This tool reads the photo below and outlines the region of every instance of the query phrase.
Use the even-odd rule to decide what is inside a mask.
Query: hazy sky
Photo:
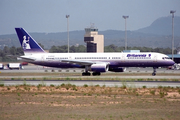
[[[127,20],[127,30],[136,30],[148,26],[155,20],[160,17],[170,16],[170,10],[176,10],[175,16],[180,16],[180,0],[0,0],[0,35],[5,34],[14,34],[15,32],[14,27],[21,27],[25,28],[29,32],[44,32],[48,33],[53,32],[67,32],[67,23],[66,14],[70,14],[69,23],[69,31],[78,30],[84,30],[85,27],[89,27],[92,22],[99,30],[100,31],[112,29],[115,30],[124,30],[125,20],[121,17],[124,15],[129,15],[129,18]]]

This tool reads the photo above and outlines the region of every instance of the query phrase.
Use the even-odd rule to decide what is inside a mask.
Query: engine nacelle
[[[116,72],[122,72],[126,71],[126,68],[122,67],[121,68],[119,67],[117,68],[113,68],[109,69],[109,71]]]
[[[109,68],[109,65],[104,63],[100,64],[92,64],[90,67],[90,71],[99,72],[107,72]]]

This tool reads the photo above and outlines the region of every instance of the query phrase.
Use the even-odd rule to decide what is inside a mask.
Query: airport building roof
[[[135,53],[140,53],[140,50],[123,50],[124,53],[132,52]]]
[[[180,54],[174,54],[173,57],[175,58],[179,58],[180,60]],[[172,54],[168,54],[166,55],[170,58],[172,58]]]

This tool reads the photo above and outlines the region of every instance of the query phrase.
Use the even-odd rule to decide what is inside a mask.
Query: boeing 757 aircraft
[[[84,76],[89,76],[91,75],[90,71],[92,71],[92,75],[99,75],[103,72],[111,71],[114,72],[124,72],[126,66],[127,67],[152,67],[153,71],[152,75],[155,76],[156,74],[156,69],[159,67],[170,66],[174,65],[174,61],[173,61],[166,55],[159,53],[146,52],[134,53],[49,53],[45,52],[33,38],[22,28],[15,28],[16,31],[21,45],[24,51],[24,56],[20,56],[19,58],[24,61],[38,65],[60,68],[84,68],[85,70],[86,71],[81,74]]]

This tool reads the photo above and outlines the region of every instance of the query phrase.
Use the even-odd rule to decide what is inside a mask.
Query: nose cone
[[[174,65],[175,63],[172,59],[169,63],[169,64]]]

